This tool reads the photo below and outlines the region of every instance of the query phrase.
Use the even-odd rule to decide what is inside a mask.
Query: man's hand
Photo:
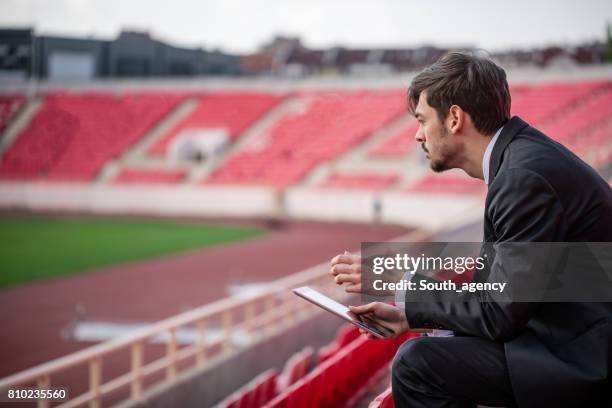
[[[359,306],[349,306],[350,311],[354,314],[364,316],[378,324],[389,329],[394,333],[394,338],[409,330],[409,325],[403,309],[381,302],[373,302],[368,304]],[[363,329],[359,329],[361,333],[366,334],[369,338],[374,339],[376,337]]]
[[[361,257],[358,255],[353,255],[345,251],[344,253],[336,256],[332,259],[330,272],[334,277],[335,282],[339,285],[346,283],[349,283],[345,288],[346,293],[361,293],[362,289],[361,282]]]

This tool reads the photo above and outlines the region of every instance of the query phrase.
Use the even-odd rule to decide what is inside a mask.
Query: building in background
[[[301,77],[315,75],[343,75],[376,76],[418,70],[436,60],[450,49],[431,46],[424,46],[413,48],[366,48],[354,49],[338,46],[325,49],[309,49],[296,37],[276,37],[252,54],[244,55],[231,55],[218,50],[205,50],[201,48],[180,48],[155,39],[145,32],[124,31],[114,40],[83,39],[35,35],[32,29],[0,29],[0,78],[21,79],[32,77],[53,80],[88,80],[103,78],[191,77],[217,75],[229,76],[242,75],[267,75],[287,77]],[[552,46],[544,48],[527,50],[511,50],[495,53],[491,56],[506,67],[527,66],[569,66],[604,63],[607,50],[605,41],[575,46]],[[469,50],[473,48],[465,46],[458,49]]]
[[[148,33],[124,31],[114,40],[85,39],[35,35],[31,29],[1,29],[0,34],[0,78],[8,78],[23,79],[33,77],[54,80],[90,80],[98,78],[129,77],[177,77],[211,75],[241,75],[240,61],[239,57],[218,51],[209,51],[198,48],[179,48],[154,39]]]

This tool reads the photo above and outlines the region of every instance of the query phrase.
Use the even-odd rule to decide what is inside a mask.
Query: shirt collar
[[[482,163],[483,174],[485,183],[488,185],[489,183],[489,172],[491,155],[495,144],[503,128],[503,126],[499,128],[491,139],[485,151]]]

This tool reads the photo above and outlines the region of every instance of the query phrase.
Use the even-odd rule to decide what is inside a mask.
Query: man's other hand
[[[345,291],[348,293],[361,293],[362,289],[361,280],[361,256],[351,254],[346,251],[345,252],[334,257],[331,261],[331,267],[330,272],[334,276],[334,280],[339,286],[345,283],[349,283],[345,287]]]
[[[357,315],[362,315],[380,325],[390,329],[394,334],[394,338],[409,330],[409,325],[403,309],[381,302],[373,302],[368,304],[357,306],[348,306],[351,312]],[[361,333],[366,334],[369,338],[374,339],[376,337],[363,329],[359,329]]]

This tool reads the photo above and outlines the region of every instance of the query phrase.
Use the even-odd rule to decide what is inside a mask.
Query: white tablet
[[[343,319],[369,332],[378,338],[383,339],[393,337],[393,332],[389,329],[364,316],[359,316],[351,312],[348,307],[332,299],[309,287],[304,286],[294,289],[293,292],[297,295]]]

